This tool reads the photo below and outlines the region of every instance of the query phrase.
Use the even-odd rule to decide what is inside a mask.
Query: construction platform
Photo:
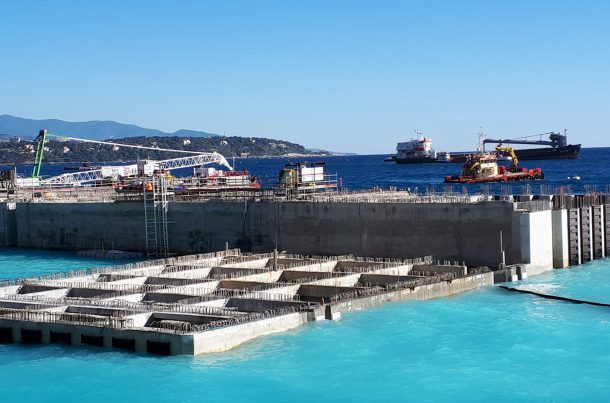
[[[61,273],[32,278],[5,281],[0,283],[0,342],[47,343],[63,343],[71,345],[88,345],[165,355],[192,355],[225,351],[254,338],[291,329],[310,321],[340,318],[343,312],[362,309],[388,301],[442,297],[492,284],[494,275],[486,267],[472,268],[456,262],[433,262],[431,257],[404,260],[361,258],[350,256],[302,256],[276,252],[263,254],[242,254],[238,248],[219,252],[146,261],[116,266]]]

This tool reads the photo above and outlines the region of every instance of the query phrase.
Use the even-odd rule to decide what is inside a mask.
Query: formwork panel
[[[578,209],[568,209],[568,229],[569,251],[569,264],[572,266],[578,265],[581,263],[580,248],[580,218]]]
[[[593,259],[602,259],[605,255],[604,240],[605,234],[603,210],[603,206],[593,206],[592,209],[592,234],[593,240],[592,244],[593,248]]]
[[[583,263],[586,262],[591,261],[591,222],[590,209],[586,207],[580,209],[581,217],[580,230],[581,228],[581,259]]]
[[[610,205],[604,205],[603,211],[605,218],[604,223],[605,221],[605,254],[606,256],[610,256]]]

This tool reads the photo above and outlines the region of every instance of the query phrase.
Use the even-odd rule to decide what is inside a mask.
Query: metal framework
[[[168,223],[167,216],[168,206],[167,179],[163,176],[157,174],[146,180],[151,185],[148,189],[145,181],[143,201],[144,207],[146,250],[148,256],[152,256],[167,257],[169,253],[168,240]]]
[[[34,166],[32,176],[34,178],[40,177],[40,171],[42,163],[44,152],[45,142],[46,144],[47,131],[43,129],[42,131],[41,129],[37,138],[38,141],[37,146]]]
[[[168,170],[199,166],[214,163],[222,165],[233,171],[233,169],[224,156],[216,152],[211,153],[201,153],[191,156],[158,161],[159,169]]]
[[[137,176],[138,172],[138,164],[121,166],[105,166],[100,169],[71,173],[66,173],[39,181],[42,186],[76,186],[104,179],[118,179],[121,177]],[[201,153],[196,155],[152,162],[157,169],[170,171],[175,169],[193,167],[209,164],[220,164],[232,169],[225,157],[216,152],[211,153]]]
[[[156,169],[169,171],[175,169],[200,166],[213,163],[223,165],[231,170],[233,169],[223,155],[216,152],[207,153],[192,151],[168,149],[146,146],[134,145],[62,136],[50,133],[44,129],[39,131],[34,168],[32,175],[33,178],[40,178],[40,172],[44,154],[44,148],[48,136],[56,137],[64,140],[68,140],[116,146],[178,153],[195,154],[185,157],[156,161],[149,161]],[[137,164],[120,166],[105,166],[100,169],[71,173],[67,173],[48,178],[40,181],[38,185],[51,187],[56,186],[78,186],[104,179],[117,180],[122,177],[128,177],[135,176],[139,173]]]

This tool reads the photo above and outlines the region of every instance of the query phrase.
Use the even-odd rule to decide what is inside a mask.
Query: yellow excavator
[[[500,153],[507,153],[511,157],[511,161],[510,172],[517,172],[518,170],[519,161],[517,156],[513,148],[509,146],[503,146],[501,143],[497,145],[495,149]]]

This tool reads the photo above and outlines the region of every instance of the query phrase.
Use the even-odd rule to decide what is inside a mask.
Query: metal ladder
[[[146,246],[146,250],[147,256],[167,257],[169,253],[168,242],[168,222],[167,217],[168,203],[167,180],[164,176],[155,175],[145,179],[143,196]],[[150,182],[150,186],[145,185]]]

